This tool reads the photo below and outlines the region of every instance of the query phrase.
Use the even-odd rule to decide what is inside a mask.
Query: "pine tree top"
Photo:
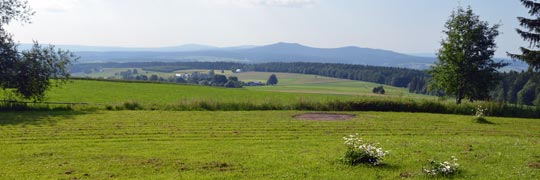
[[[537,1],[527,0],[521,0],[522,4],[526,7],[529,8],[529,12],[528,13],[533,16],[540,16],[540,3],[535,2]]]

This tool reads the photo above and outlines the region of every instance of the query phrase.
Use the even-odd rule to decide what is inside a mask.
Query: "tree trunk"
[[[459,104],[457,105],[461,104],[461,102],[463,98],[464,91],[463,87],[460,87],[457,94],[456,99],[456,104]]]

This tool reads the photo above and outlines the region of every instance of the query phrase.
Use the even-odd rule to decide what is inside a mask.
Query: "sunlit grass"
[[[480,124],[475,122],[473,116],[446,115],[418,113],[348,112],[357,116],[353,119],[344,121],[313,121],[292,119],[293,115],[304,113],[299,111],[239,111],[227,112],[123,111],[68,112],[48,112],[0,113],[0,162],[0,179],[106,179],[110,178],[127,179],[360,179],[400,179],[400,174],[422,179],[427,178],[421,171],[427,160],[435,158],[444,160],[452,156],[458,157],[463,172],[454,178],[461,179],[539,179],[539,170],[528,164],[540,161],[538,150],[540,144],[540,122],[536,119],[503,118],[487,117],[492,124]],[[358,132],[365,140],[379,142],[390,154],[379,168],[363,165],[353,167],[342,164],[338,160],[346,150],[341,137]]]

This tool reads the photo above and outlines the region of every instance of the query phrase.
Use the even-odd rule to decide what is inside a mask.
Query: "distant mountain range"
[[[67,45],[58,45],[55,47],[69,50],[81,57],[78,63],[99,62],[134,62],[157,61],[169,62],[174,61],[233,61],[250,63],[271,62],[310,62],[333,63],[359,64],[377,66],[399,67],[417,69],[428,69],[436,60],[436,55],[429,53],[425,53],[422,55],[409,55],[386,50],[356,47],[352,46],[336,48],[318,48],[310,47],[295,43],[287,43],[281,42],[279,43],[261,46],[251,46],[219,47],[195,44],[189,44],[178,46],[155,48],[137,48],[115,47],[91,46]],[[517,63],[512,63],[514,64],[506,70],[519,70],[526,69],[526,65]],[[20,49],[29,49],[31,44],[21,44]]]

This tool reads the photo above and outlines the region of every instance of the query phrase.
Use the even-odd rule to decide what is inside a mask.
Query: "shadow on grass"
[[[362,163],[354,165],[349,164],[345,163],[340,160],[336,160],[338,161],[335,161],[331,164],[335,165],[340,164],[338,165],[343,165],[343,167],[354,167],[371,168],[385,170],[389,170],[393,171],[398,170],[401,168],[399,165],[392,164],[382,163],[378,165],[374,165],[367,163]]]
[[[54,110],[48,111],[0,111],[0,126],[13,125],[54,125],[58,120],[65,119],[72,119],[76,116],[87,114],[94,112],[84,111],[78,111]]]
[[[490,121],[482,117],[478,118],[475,118],[475,122],[479,124],[486,124],[495,125],[496,123]]]

